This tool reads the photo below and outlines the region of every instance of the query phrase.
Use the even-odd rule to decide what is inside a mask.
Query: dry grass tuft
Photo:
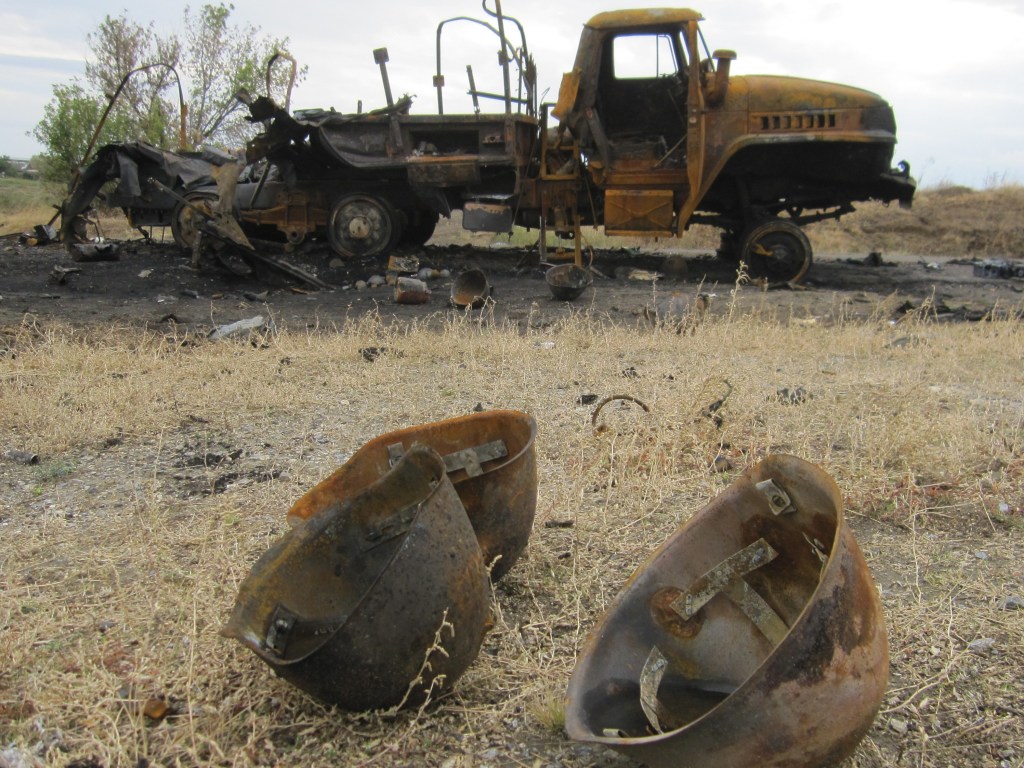
[[[849,765],[1019,765],[1024,761],[1022,611],[1006,609],[1024,593],[1024,413],[1020,372],[1024,335],[1017,320],[941,326],[924,311],[895,326],[883,321],[824,326],[731,311],[678,336],[671,329],[627,328],[580,313],[554,327],[527,331],[468,316],[409,327],[387,325],[372,316],[329,332],[274,332],[252,343],[118,329],[85,331],[29,324],[0,332],[0,446],[31,450],[43,459],[35,466],[0,461],[0,655],[0,742],[55,766],[88,759],[99,765],[622,765],[612,754],[564,739],[562,694],[586,633],[632,571],[670,532],[727,485],[735,473],[770,452],[787,451],[823,465],[845,491],[849,516],[881,589],[889,623],[893,663],[891,688],[876,726]],[[389,430],[469,412],[477,405],[527,410],[538,419],[539,504],[528,554],[493,591],[494,626],[478,659],[449,695],[425,710],[390,715],[332,712],[276,678],[250,652],[216,634],[251,563],[284,531],[289,504],[369,439]],[[586,393],[636,398],[607,404],[594,430]],[[370,364],[358,352],[369,345],[389,350]]]

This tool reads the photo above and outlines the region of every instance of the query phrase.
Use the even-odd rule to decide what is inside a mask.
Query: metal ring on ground
[[[569,684],[565,730],[574,739],[604,744],[652,767],[698,765],[708,768],[753,768],[763,766],[812,766],[836,763],[851,754],[874,720],[888,681],[888,647],[883,614],[875,585],[855,539],[843,518],[841,492],[822,469],[792,456],[775,455],[760,462],[675,532],[634,574],[592,631]]]

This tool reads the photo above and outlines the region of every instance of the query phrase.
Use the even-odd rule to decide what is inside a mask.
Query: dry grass
[[[0,446],[33,450],[43,458],[35,467],[0,461],[0,655],[0,743],[56,765],[286,765],[583,766],[624,764],[610,752],[568,742],[561,730],[563,693],[585,634],[637,563],[732,479],[711,469],[720,453],[741,469],[771,451],[787,451],[824,465],[845,491],[850,518],[881,589],[889,623],[893,662],[891,688],[877,724],[849,764],[859,766],[1021,765],[1024,758],[1023,612],[1003,609],[1007,596],[1024,594],[1024,412],[1020,373],[1024,336],[1017,320],[939,326],[922,313],[894,326],[882,320],[825,327],[728,312],[685,335],[618,326],[581,314],[554,328],[524,331],[458,316],[404,329],[368,319],[324,332],[264,334],[247,341],[211,342],[196,336],[24,326],[0,333]],[[289,504],[367,440],[392,429],[468,412],[477,405],[523,409],[538,419],[539,504],[528,554],[493,592],[494,625],[478,658],[451,695],[427,711],[389,717],[332,712],[276,678],[247,650],[218,636],[240,582],[258,555],[283,531]],[[576,404],[583,392],[632,395],[652,407],[649,415],[625,401],[602,409],[600,434],[590,428],[590,408]],[[700,412],[724,393],[726,379],[733,387],[718,428]],[[789,405],[775,397],[779,388],[804,389],[804,402]],[[357,350],[385,346],[389,353],[368,364]],[[979,637],[995,640],[984,654],[968,650]]]

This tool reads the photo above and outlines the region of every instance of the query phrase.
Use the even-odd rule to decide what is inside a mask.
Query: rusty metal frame
[[[436,32],[436,71],[433,81],[437,94],[438,115],[444,115],[442,90],[446,82],[442,69],[442,34],[444,26],[453,22],[470,22],[487,28],[499,39],[501,46],[499,56],[503,72],[504,95],[477,91],[471,69],[467,68],[470,80],[470,93],[476,106],[479,97],[504,101],[506,114],[511,114],[513,104],[517,104],[520,110],[525,106],[528,116],[536,116],[536,75],[534,62],[528,51],[524,27],[516,18],[503,14],[500,0],[495,0],[495,10],[488,8],[486,0],[482,0],[482,8],[486,14],[496,19],[497,26],[476,18],[465,16],[453,17],[439,22]],[[521,43],[519,48],[514,47],[506,35],[504,25],[506,21],[513,23],[518,29]],[[514,60],[518,69],[518,88],[516,97],[512,95],[509,65]]]

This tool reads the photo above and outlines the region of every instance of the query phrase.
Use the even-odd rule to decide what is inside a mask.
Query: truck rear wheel
[[[389,251],[398,240],[403,228],[394,208],[384,199],[368,195],[351,195],[341,199],[333,206],[328,225],[328,238],[332,249],[341,257],[358,257],[378,255]]]
[[[746,263],[751,274],[756,277],[763,277],[772,282],[786,282],[797,283],[805,276],[812,263],[812,248],[808,239],[801,229],[789,220],[776,218],[756,225],[744,235],[740,252],[741,258]]]

